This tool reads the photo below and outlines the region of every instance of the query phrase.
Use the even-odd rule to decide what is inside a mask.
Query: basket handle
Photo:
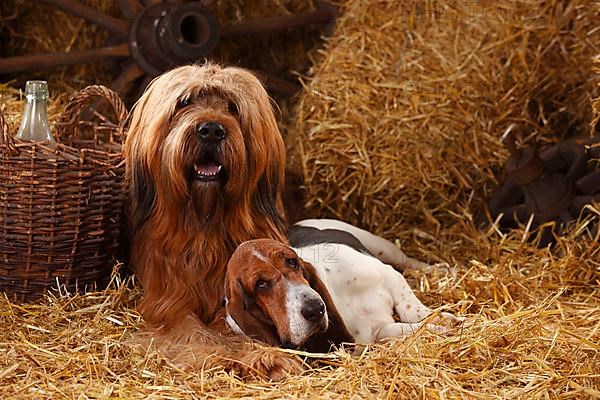
[[[116,135],[123,144],[126,134],[124,126],[128,115],[128,110],[117,93],[110,89],[102,85],[92,85],[84,88],[75,93],[69,100],[60,117],[58,125],[60,128],[58,134],[60,141],[64,143],[71,143],[80,133],[80,116],[86,104],[93,98],[98,97],[105,99],[112,107],[118,119],[116,127],[106,119],[101,125],[105,125],[113,128],[108,130],[110,133],[109,139],[112,143]]]
[[[0,111],[0,146],[7,148],[9,152],[15,152],[16,150],[14,139],[10,132],[9,126],[4,117],[3,113]]]

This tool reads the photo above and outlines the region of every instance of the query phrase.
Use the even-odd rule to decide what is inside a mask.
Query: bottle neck
[[[22,119],[21,125],[17,134],[16,138],[26,141],[48,141],[52,143],[56,143],[51,133],[48,121],[47,108],[47,99],[43,96],[38,96],[28,95]]]

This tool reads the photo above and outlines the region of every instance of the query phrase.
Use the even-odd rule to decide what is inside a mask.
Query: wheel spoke
[[[322,24],[330,22],[332,18],[332,13],[326,9],[321,9],[316,11],[302,13],[292,16],[272,18],[272,17],[263,18],[228,26],[222,27],[221,36],[244,35],[272,31],[288,29],[314,24]]]
[[[112,84],[111,88],[117,92],[123,94],[124,92],[131,83],[145,74],[145,73],[136,63],[132,63],[128,65]]]
[[[162,3],[164,2],[161,0],[141,0],[144,6],[146,6],[146,7]]]
[[[124,58],[130,56],[128,43],[124,43],[116,46],[87,50],[64,52],[58,52],[25,56],[9,57],[0,59],[0,73],[10,73],[40,69],[57,67],[78,64],[100,61],[105,59]]]
[[[138,88],[138,90],[136,94],[136,98],[139,98],[144,92],[147,87],[152,81],[155,78],[149,75],[146,75],[146,76],[141,82]]]
[[[129,24],[127,21],[106,15],[93,8],[81,3],[76,0],[41,0],[47,3],[51,4],[64,11],[73,15],[80,17],[101,27],[115,34],[123,36],[127,36],[129,31]]]
[[[136,18],[139,13],[143,10],[142,4],[137,0],[117,0],[117,4],[121,12],[127,19],[132,20]]]
[[[263,72],[257,71],[256,74],[264,81],[265,85],[268,89],[286,97],[290,97],[297,93],[301,88],[301,86],[292,82],[267,74]]]

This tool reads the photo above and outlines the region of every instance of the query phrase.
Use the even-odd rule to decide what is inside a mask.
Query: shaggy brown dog
[[[131,239],[131,263],[145,290],[140,310],[146,322],[156,329],[153,336],[159,347],[181,365],[206,367],[208,353],[216,355],[216,362],[227,366],[226,358],[243,373],[253,372],[273,378],[281,377],[285,370],[297,370],[301,366],[295,359],[274,349],[251,350],[248,344],[230,345],[236,339],[223,337],[207,328],[208,324],[221,326],[224,291],[225,268],[229,257],[240,243],[253,238],[269,238],[285,241],[282,199],[285,160],[284,145],[272,111],[269,97],[260,82],[248,71],[209,64],[202,66],[184,66],[165,73],[153,81],[134,108],[128,137],[125,146],[129,197],[129,224]]]

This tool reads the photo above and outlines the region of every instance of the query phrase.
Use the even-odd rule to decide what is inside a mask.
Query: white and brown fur
[[[235,333],[243,334],[271,345],[289,348],[305,347],[316,352],[328,351],[331,345],[354,341],[343,322],[327,289],[311,264],[303,260],[288,246],[275,240],[267,239],[259,239],[245,242],[238,247],[228,262],[225,285],[226,322]]]
[[[434,312],[419,301],[402,275],[391,266],[370,254],[385,254],[386,260],[401,264],[411,263],[418,266],[418,261],[409,258],[391,243],[370,233],[337,220],[305,220],[295,225],[287,233],[294,251],[283,244],[272,241],[259,243],[255,241],[244,244],[247,255],[243,258],[245,268],[234,268],[239,259],[229,263],[228,276],[252,276],[258,262],[263,267],[276,265],[279,261],[264,250],[266,245],[293,254],[297,254],[302,263],[306,280],[315,288],[315,281],[320,287],[318,293],[327,296],[326,306],[329,319],[336,319],[336,323],[325,331],[307,330],[303,332],[314,332],[305,340],[288,341],[286,336],[279,336],[279,343],[303,347],[311,351],[324,351],[332,344],[336,345],[345,342],[368,343],[407,335],[422,327],[423,321]],[[285,309],[274,310],[268,303],[258,304],[260,311],[272,323],[263,326],[275,336],[274,332],[285,332],[294,320],[289,313],[297,314],[303,304],[291,302]],[[459,320],[450,313],[440,313],[436,322],[427,324],[427,328],[439,332],[447,331],[447,327],[440,325],[441,321],[455,323]],[[244,317],[245,309],[232,310],[228,308],[230,326],[235,326],[233,322]],[[282,286],[276,298],[289,299],[294,297]],[[266,335],[253,331],[254,337],[275,344],[272,339],[265,339]],[[243,327],[238,327],[238,331],[249,332]]]

